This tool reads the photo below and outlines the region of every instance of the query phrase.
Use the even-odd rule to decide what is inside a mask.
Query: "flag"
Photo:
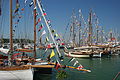
[[[59,39],[56,39],[56,41],[60,41],[62,39],[57,38]]]
[[[46,38],[46,42],[50,41],[49,40],[47,36]]]
[[[50,22],[50,20],[47,20],[48,25]]]
[[[31,4],[30,2],[29,6],[30,8],[33,4],[33,1],[31,1]]]
[[[25,0],[24,2],[26,5],[27,1],[27,0]]]
[[[19,11],[19,7],[20,7],[18,0],[16,0],[16,8],[14,12],[15,13]]]
[[[46,32],[45,30],[44,30],[41,35],[41,36],[47,33]]]
[[[56,31],[54,30],[50,31],[53,33]]]
[[[38,30],[39,32],[43,27],[43,25],[41,24]]]
[[[74,65],[72,66],[74,66],[80,62],[76,61],[75,61]]]
[[[56,61],[55,68],[57,70],[59,69],[57,68],[63,67],[58,63]]]
[[[78,71],[79,69],[83,69],[83,66],[81,64],[77,67]]]
[[[21,11],[24,11],[24,8],[22,8]]]
[[[48,14],[44,13],[42,14],[45,16]]]
[[[0,16],[1,14],[1,9],[2,5],[1,0],[0,1]]]
[[[16,0],[16,8],[17,10],[20,6],[18,0]]]
[[[51,57],[55,56],[54,50],[52,48],[52,51],[50,55],[50,58],[53,58]]]
[[[39,17],[37,22],[40,22],[41,21],[41,17],[40,19]]]

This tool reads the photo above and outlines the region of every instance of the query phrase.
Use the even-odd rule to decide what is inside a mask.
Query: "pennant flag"
[[[44,13],[42,14],[45,16],[48,14]]]
[[[57,32],[54,36],[55,39],[58,35]]]
[[[31,1],[31,4],[30,2],[29,6],[30,8],[33,4],[33,1]]]
[[[35,16],[38,16],[38,13],[36,12]]]
[[[54,30],[50,31],[53,33],[56,31]]]
[[[61,66],[60,64],[56,62],[55,65],[55,69],[58,70],[58,68],[62,67]]]
[[[76,61],[73,66],[74,66],[80,62]]]
[[[25,0],[24,2],[26,5],[27,1],[27,0]]]
[[[47,33],[46,32],[45,30],[44,30],[41,35],[41,36]]]
[[[41,21],[41,17],[40,19],[39,17],[37,22],[40,22]]]
[[[22,18],[22,16],[19,16],[19,18]]]
[[[16,8],[17,10],[20,6],[18,0],[16,0]]]
[[[20,7],[18,0],[16,0],[16,8],[14,12],[15,13],[19,11],[19,7]]]
[[[12,31],[15,32],[15,30]]]
[[[2,8],[1,10],[2,5],[1,0],[0,1],[0,14],[1,16]]]
[[[48,25],[50,22],[50,20],[47,20]]]
[[[56,41],[60,41],[62,39],[57,38],[59,39],[56,39]]]
[[[47,44],[47,48],[51,48],[51,47],[50,43],[48,46]]]
[[[24,11],[24,8],[22,8],[21,11]]]
[[[14,13],[17,13],[19,10],[19,8],[15,10]]]
[[[49,40],[47,36],[46,38],[46,42],[50,41]]]
[[[84,68],[81,64],[76,68],[79,70]]]
[[[38,30],[39,32],[43,27],[43,25],[41,24]]]
[[[16,21],[19,22],[19,19]]]
[[[52,51],[50,55],[50,58],[53,58],[51,57],[55,56],[54,50],[52,48]]]
[[[34,9],[35,10],[38,8],[35,6]]]

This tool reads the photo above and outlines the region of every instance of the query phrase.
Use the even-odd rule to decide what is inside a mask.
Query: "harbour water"
[[[77,60],[85,67],[83,68],[89,69],[93,72],[90,73],[80,72],[76,70],[70,69],[64,69],[64,71],[66,71],[68,75],[69,76],[65,79],[63,80],[113,80],[113,78],[118,74],[116,73],[120,72],[120,55],[117,55],[113,56],[108,56],[100,58],[88,58],[90,59],[77,58]],[[53,73],[50,75],[40,75],[38,72],[35,76],[34,74],[34,80],[57,80],[56,77],[57,72],[54,68],[53,70]],[[63,63],[66,64],[66,63],[70,65],[73,65],[74,63],[75,62],[68,63],[68,61],[72,58],[66,57],[65,58],[65,59]],[[115,80],[120,80],[120,75],[119,77]]]

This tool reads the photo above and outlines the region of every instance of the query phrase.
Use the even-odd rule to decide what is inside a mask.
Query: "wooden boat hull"
[[[33,80],[33,76],[32,69],[28,69],[24,70],[20,70],[8,71],[0,71],[0,80]]]

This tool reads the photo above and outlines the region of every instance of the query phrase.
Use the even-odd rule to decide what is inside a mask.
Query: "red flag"
[[[55,68],[57,71],[59,67],[60,69],[61,65],[58,63],[55,64]]]
[[[41,25],[38,30],[39,31],[44,27]]]
[[[44,13],[42,14],[45,16],[48,14]]]
[[[38,18],[38,22],[42,21],[41,20],[41,18]]]

